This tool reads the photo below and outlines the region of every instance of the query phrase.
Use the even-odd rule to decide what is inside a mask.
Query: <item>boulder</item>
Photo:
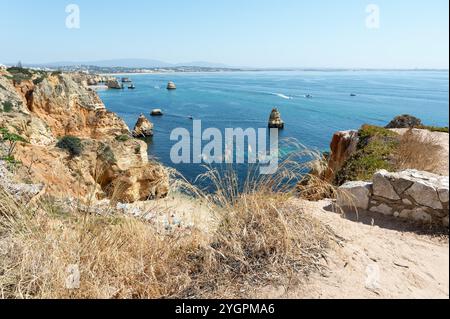
[[[371,213],[372,212],[380,213],[387,216],[392,215],[394,213],[392,208],[386,204],[383,203],[378,206],[375,206],[370,209]]]
[[[167,85],[167,90],[176,90],[176,86],[174,82],[170,81],[169,81]]]
[[[278,109],[274,108],[271,113],[269,120],[269,125],[268,123],[269,128],[273,128],[282,129],[284,128],[284,122],[281,118],[280,111],[279,113]]]
[[[152,110],[150,114],[152,115],[150,116],[162,116],[163,114],[162,110],[160,109],[155,109],[153,110]]]
[[[400,200],[401,198],[399,197],[390,181],[391,175],[390,177],[390,173],[385,170],[381,170],[374,174],[373,181],[373,194],[376,196],[385,198],[391,200]]]
[[[389,129],[406,128],[412,128],[419,127],[423,125],[421,120],[413,116],[405,114],[406,115],[401,115],[394,118],[394,119],[385,127]]]
[[[149,137],[153,136],[153,129],[154,127],[152,123],[142,114],[141,114],[136,124],[132,133],[133,136],[137,138]]]
[[[365,210],[369,208],[370,199],[372,191],[372,183],[366,182],[356,181],[358,182],[349,182],[341,186],[339,189],[337,197],[337,205],[341,207],[350,207]]]

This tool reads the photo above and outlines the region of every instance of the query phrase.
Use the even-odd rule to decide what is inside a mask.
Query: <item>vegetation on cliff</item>
[[[358,133],[359,139],[356,152],[349,157],[345,162],[343,167],[336,173],[334,183],[338,185],[341,185],[348,181],[371,180],[375,172],[382,169],[390,171],[398,171],[404,169],[414,169],[432,172],[436,172],[439,165],[440,147],[435,139],[412,129],[407,129],[401,134],[393,130],[371,125],[363,125]],[[442,128],[429,131],[444,131]]]

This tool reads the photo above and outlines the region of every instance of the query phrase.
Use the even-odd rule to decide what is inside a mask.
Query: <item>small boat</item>
[[[311,98],[314,97],[310,94],[307,94],[303,97],[307,98]]]
[[[356,97],[357,95],[353,93],[351,93],[350,96],[352,97]]]
[[[191,120],[195,119],[192,117],[194,116],[192,116],[187,117]]]
[[[128,89],[135,89],[136,88],[132,83],[129,87],[128,85]]]
[[[132,82],[129,78],[125,77],[124,77],[121,79],[122,83],[128,83]]]

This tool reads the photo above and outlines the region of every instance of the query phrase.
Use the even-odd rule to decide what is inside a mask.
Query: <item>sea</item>
[[[199,175],[206,171],[203,164],[173,164],[170,153],[176,142],[170,140],[171,131],[182,127],[192,132],[193,120],[201,120],[202,128],[217,128],[223,132],[227,128],[267,128],[269,116],[273,108],[278,108],[285,123],[285,128],[279,132],[280,140],[294,140],[310,149],[320,151],[328,151],[332,136],[336,131],[358,129],[364,124],[385,126],[396,116],[402,114],[410,114],[420,118],[426,125],[449,126],[449,71],[257,71],[249,72],[179,73],[141,74],[126,75],[135,84],[136,90],[128,89],[125,82],[125,90],[102,90],[98,92],[106,107],[123,118],[132,130],[140,114],[146,115],[154,124],[154,138],[147,139],[149,156],[159,161],[166,166],[176,168],[189,182],[196,183]],[[239,164],[239,179],[245,178],[248,164]],[[165,115],[160,117],[151,117],[150,112],[154,109],[161,109]],[[169,80],[175,82],[177,89],[172,91],[165,89]]]

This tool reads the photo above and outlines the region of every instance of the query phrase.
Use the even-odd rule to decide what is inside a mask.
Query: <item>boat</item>
[[[314,97],[310,94],[307,94],[303,97],[307,98],[311,98]]]
[[[351,93],[350,96],[352,97],[356,97],[357,95],[353,93]]]
[[[127,88],[130,89],[135,89],[136,87],[132,84]]]
[[[121,79],[122,83],[128,83],[132,82],[129,78],[125,77],[124,77]]]

